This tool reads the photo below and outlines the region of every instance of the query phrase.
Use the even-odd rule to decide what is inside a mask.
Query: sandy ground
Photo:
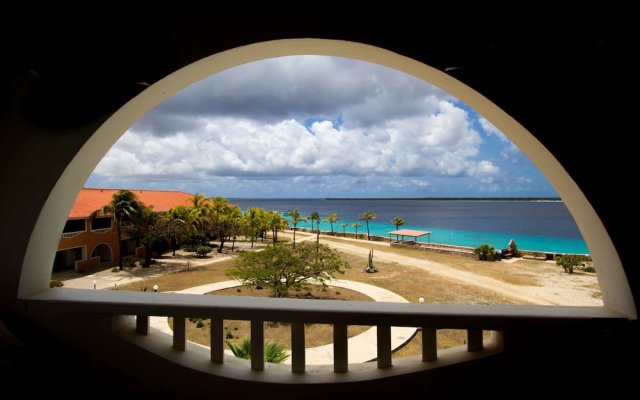
[[[579,273],[567,274],[553,262],[513,259],[494,263],[480,262],[467,258],[422,252],[405,251],[401,255],[386,242],[371,242],[349,238],[321,235],[321,243],[325,243],[345,253],[366,258],[371,247],[375,249],[374,260],[420,269],[434,275],[462,284],[487,290],[525,304],[576,306],[603,306],[596,274]],[[64,281],[65,287],[91,289],[95,280],[97,289],[111,288],[185,269],[212,264],[227,260],[234,255],[228,253],[225,245],[225,253],[212,252],[207,258],[194,258],[191,253],[178,252],[176,258],[166,255],[156,261],[152,268],[128,268],[123,271],[111,272],[111,268],[96,270],[80,276],[77,272],[69,271],[54,274],[53,279]],[[310,233],[298,232],[296,236],[297,241],[315,240],[316,236]],[[248,242],[237,242],[236,247],[242,249],[250,247]],[[280,233],[282,238],[292,239],[291,232]],[[264,247],[268,242],[256,243],[256,247]]]
[[[208,256],[201,258],[195,257],[193,253],[189,253],[182,250],[176,251],[176,257],[169,253],[160,258],[154,258],[154,263],[151,268],[144,268],[140,267],[126,268],[122,271],[112,272],[113,266],[95,268],[85,273],[78,273],[72,270],[57,272],[52,275],[52,279],[63,281],[65,288],[92,289],[95,281],[95,289],[116,288],[123,285],[187,269],[210,265],[230,259],[238,251],[251,248],[250,242],[236,241],[234,254],[230,252],[231,243],[225,243],[223,253],[218,253],[215,248]],[[255,248],[266,247],[267,241],[254,243]]]
[[[399,264],[418,268],[435,275],[456,281],[466,285],[474,286],[487,290],[527,303],[542,305],[582,306],[603,306],[596,274],[567,274],[553,262],[541,262],[518,259],[514,259],[499,263],[514,274],[534,274],[536,285],[517,285],[469,271],[460,270],[444,263],[402,255],[394,254],[383,249],[390,244],[381,242],[371,243],[375,248],[374,260]],[[361,245],[367,241],[321,235],[320,238],[331,239],[323,242],[334,248],[346,253],[367,257],[369,250]],[[315,235],[300,232],[296,234],[297,241],[315,240]],[[459,257],[450,256],[451,261],[455,262]]]

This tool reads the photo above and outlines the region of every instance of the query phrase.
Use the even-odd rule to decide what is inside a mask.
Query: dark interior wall
[[[0,210],[2,221],[11,221],[14,209],[39,210],[61,172],[60,167],[36,172],[34,157],[41,163],[54,165],[65,159],[70,159],[93,131],[114,111],[146,87],[138,82],[152,83],[183,66],[217,52],[242,45],[281,38],[310,37],[350,40],[379,46],[413,58],[437,68],[458,67],[449,73],[488,97],[515,118],[547,146],[579,184],[603,220],[621,256],[635,292],[640,277],[632,267],[632,236],[627,233],[633,198],[633,147],[624,143],[634,129],[632,103],[621,98],[635,84],[629,31],[622,10],[574,10],[565,14],[540,10],[514,13],[513,18],[470,14],[466,18],[448,10],[387,12],[370,15],[296,10],[276,12],[264,9],[247,13],[235,13],[204,10],[182,14],[173,10],[95,14],[89,17],[17,15],[14,23],[1,26],[0,36],[4,43],[0,68],[0,174],[3,191],[17,196],[1,196]],[[37,215],[30,214],[19,224],[2,224],[2,249],[13,264],[20,262]],[[3,287],[3,294],[14,292],[15,288]]]
[[[531,131],[558,158],[585,193],[604,222],[621,257],[638,304],[640,277],[634,266],[634,223],[635,147],[631,144],[636,130],[633,94],[637,85],[634,38],[629,10],[575,9],[561,15],[559,11],[521,8],[484,16],[471,11],[466,18],[459,15],[458,4],[450,10],[419,9],[383,10],[374,14],[345,14],[342,9],[276,12],[269,10],[235,13],[199,9],[183,14],[172,9],[137,12],[118,10],[77,17],[73,14],[36,16],[31,12],[11,14],[10,23],[0,25],[0,184],[3,194],[0,198],[0,312],[7,309],[14,303],[22,258],[39,211],[66,164],[86,140],[109,115],[145,88],[136,82],[153,83],[169,73],[206,56],[238,46],[273,39],[307,37],[350,40],[375,45],[413,58],[436,68],[459,67],[449,73],[488,97]],[[472,387],[494,379],[509,380],[535,394],[558,393],[551,383],[540,384],[550,378],[561,386],[560,393],[591,395],[592,375],[604,374],[604,379],[619,380],[623,363],[631,362],[630,374],[637,360],[637,323],[624,330],[576,337],[554,335],[540,339],[537,333],[528,357],[516,352],[496,377],[490,371],[475,379]],[[44,349],[40,336],[33,341],[43,347],[25,356],[25,367],[14,371],[28,371]],[[536,351],[554,344],[551,358],[529,364]],[[601,370],[592,366],[602,362],[619,367]],[[406,388],[415,388],[416,382],[409,379]],[[84,392],[90,385],[75,386]],[[387,388],[391,396],[397,388]],[[82,381],[96,383],[83,376]]]

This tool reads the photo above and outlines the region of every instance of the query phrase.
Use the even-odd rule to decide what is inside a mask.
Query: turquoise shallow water
[[[342,223],[347,223],[346,232],[354,233],[354,228],[350,225],[356,221],[362,224],[357,233],[366,233],[365,221],[358,221],[358,216],[365,210],[372,210],[377,216],[375,221],[370,222],[370,231],[372,235],[388,237],[388,232],[396,229],[389,221],[395,216],[402,215],[408,222],[400,229],[409,229],[431,231],[429,239],[422,237],[418,241],[475,247],[482,243],[487,243],[498,249],[507,248],[510,240],[515,240],[519,248],[544,252],[589,254],[589,250],[566,207],[560,202],[490,201],[403,200],[337,200],[315,199],[230,199],[234,203],[244,209],[251,207],[260,207],[285,213],[288,209],[298,208],[302,216],[307,216],[313,211],[319,212],[321,219],[334,212],[340,215],[341,221],[334,224],[334,230],[338,233],[342,232]],[[330,225],[324,221],[321,225],[322,231],[330,231]],[[311,223],[301,223],[298,227],[311,228]]]

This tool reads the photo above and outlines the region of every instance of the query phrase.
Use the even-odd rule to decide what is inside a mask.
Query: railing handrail
[[[85,313],[119,315],[139,315],[214,318],[292,322],[361,325],[377,325],[423,327],[442,329],[480,329],[484,330],[529,329],[536,327],[561,327],[565,325],[575,328],[577,323],[608,326],[627,320],[623,315],[602,307],[582,307],[511,305],[404,304],[396,303],[294,299],[258,298],[234,296],[207,296],[183,294],[124,291],[94,290],[56,288],[42,291],[25,299],[28,311],[67,313]]]
[[[110,228],[105,228],[91,229],[91,232],[96,233],[104,233],[108,232],[112,230],[112,227],[108,227]]]
[[[64,238],[71,238],[79,235],[86,232],[86,230],[82,231],[66,232],[64,232],[60,235]]]

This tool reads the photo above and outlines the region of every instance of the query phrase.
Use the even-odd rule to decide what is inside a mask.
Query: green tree
[[[484,243],[478,247],[474,249],[474,253],[478,255],[478,259],[480,260],[489,261],[494,261],[495,259],[495,249],[494,247]]]
[[[574,272],[574,268],[584,263],[586,259],[584,256],[572,254],[568,254],[566,255],[560,256],[556,258],[556,264],[563,267],[564,271],[570,274]]]
[[[311,284],[318,284],[326,285],[325,281],[331,279],[335,273],[343,273],[342,267],[348,267],[347,263],[342,261],[338,252],[326,245],[314,245],[302,242],[295,248],[283,245],[270,245],[261,252],[247,252],[239,255],[235,262],[234,266],[227,271],[228,275],[240,280],[246,285],[272,288],[274,297],[284,297],[290,289],[298,290],[309,289]]]
[[[317,231],[316,229],[317,237],[317,244],[319,244],[320,224],[320,216],[318,212],[311,212],[309,218],[312,222],[312,232],[313,230],[313,222],[316,221],[317,223]]]
[[[153,211],[153,206],[146,206],[142,205],[138,210],[133,221],[132,227],[136,236],[140,238],[145,250],[145,259],[143,265],[146,268],[150,267],[151,263],[153,247],[159,244],[161,237],[158,233],[158,225],[159,215]]]
[[[401,216],[395,216],[391,221],[394,226],[395,226],[396,230],[398,230],[400,226],[404,225],[406,222],[406,220]]]
[[[119,254],[119,269],[123,271],[123,256],[121,246],[121,237],[124,224],[131,222],[141,205],[138,201],[136,196],[133,192],[126,190],[120,190],[113,195],[110,203],[93,212],[91,215],[92,218],[106,216],[112,216],[113,223],[116,227],[118,252]]]
[[[358,237],[358,228],[361,227],[361,224],[356,222],[351,225],[355,230],[355,232],[356,240]]]
[[[176,251],[179,247],[180,243],[189,231],[190,221],[190,209],[184,206],[178,206],[169,210],[160,217],[160,222],[162,225],[164,231],[164,235],[169,242],[174,256],[176,255]]]
[[[329,222],[331,227],[331,235],[333,236],[334,234],[333,223],[338,222],[340,219],[339,215],[335,213],[330,213],[324,220],[324,222]]]
[[[288,210],[286,214],[291,218],[291,222],[293,225],[293,246],[295,249],[296,245],[296,236],[297,224],[300,222],[306,221],[306,218],[301,217],[301,216],[298,209],[296,208],[297,209],[292,209]]]
[[[343,237],[346,237],[346,229],[348,225],[348,223],[343,223],[341,224],[343,232]]]
[[[369,241],[370,239],[369,221],[375,220],[376,218],[376,214],[371,211],[365,211],[360,215],[359,219],[364,221],[366,222],[367,232],[367,237]]]
[[[267,227],[271,230],[272,234],[272,241],[275,245],[278,239],[278,231],[281,230],[286,229],[287,225],[288,225],[286,220],[281,214],[277,212],[272,210],[267,212],[266,215]]]
[[[246,234],[250,237],[251,243],[251,247],[254,247],[254,242],[257,238],[263,224],[264,215],[265,213],[263,209],[259,208],[252,207],[245,211],[244,218],[246,222]]]
[[[200,235],[205,236],[205,230],[210,220],[211,212],[211,207],[209,199],[197,193],[193,197],[188,200],[192,203],[190,214],[190,218],[195,227],[199,228]]]

